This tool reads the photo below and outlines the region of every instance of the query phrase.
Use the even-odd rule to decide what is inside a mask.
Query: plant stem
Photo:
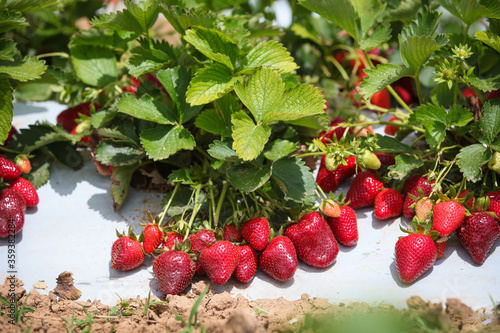
[[[160,220],[159,224],[161,225],[166,214],[172,202],[174,197],[178,190],[180,186],[180,183],[176,183],[175,187],[169,200],[161,214],[159,216]]]
[[[422,105],[424,101],[422,93],[422,90],[419,77],[419,69],[415,75],[415,79],[416,83],[417,93],[419,100],[420,105]]]
[[[228,187],[229,187],[229,183],[228,182],[224,182],[223,185],[223,187],[220,195],[219,198],[216,211],[215,210],[214,220],[214,224],[216,228],[218,225],[220,214],[220,213]]]
[[[64,52],[50,52],[52,53],[48,53],[37,55],[36,57],[40,59],[42,58],[58,56],[64,58],[69,58],[69,54],[68,54]]]
[[[185,238],[187,238],[192,227],[193,223],[201,205],[200,204],[199,200],[200,198],[200,194],[202,187],[202,185],[197,185],[195,188],[195,200],[192,214],[191,215],[188,225],[187,232],[186,230]]]

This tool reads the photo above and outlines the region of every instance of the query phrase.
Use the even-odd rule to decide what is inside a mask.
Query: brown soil
[[[476,312],[456,299],[449,299],[444,310],[440,304],[427,303],[417,296],[407,299],[408,309],[399,310],[390,305],[369,306],[365,303],[341,304],[331,304],[325,299],[313,298],[305,294],[297,301],[289,301],[282,298],[252,301],[240,296],[235,298],[227,292],[216,294],[209,287],[207,295],[200,297],[207,285],[202,281],[194,284],[189,292],[182,295],[170,295],[162,299],[152,296],[149,303],[162,301],[162,303],[153,304],[145,311],[146,299],[131,299],[114,307],[105,306],[98,301],[80,301],[60,300],[54,292],[42,296],[34,289],[28,296],[20,281],[16,281],[15,293],[19,299],[18,306],[31,307],[36,311],[24,313],[23,321],[15,324],[9,323],[10,318],[6,316],[10,309],[3,304],[0,320],[0,332],[146,332],[178,332],[189,327],[189,318],[196,301],[201,300],[197,313],[197,318],[192,318],[190,331],[199,332],[203,331],[228,333],[233,332],[372,332],[500,332],[500,326],[497,316],[480,311]],[[0,286],[0,296],[8,300],[10,282],[6,280],[5,284]]]

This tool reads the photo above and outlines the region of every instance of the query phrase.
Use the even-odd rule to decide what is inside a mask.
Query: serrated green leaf
[[[46,184],[50,177],[50,163],[47,157],[47,155],[43,154],[37,154],[35,157],[30,159],[32,169],[31,169],[30,173],[23,175],[29,182],[37,189]]]
[[[363,38],[359,41],[359,47],[364,50],[368,50],[376,48],[380,46],[385,43],[391,39],[391,34],[392,30],[389,24],[382,24],[377,27],[372,34],[367,37]]]
[[[191,81],[186,94],[186,101],[192,105],[203,105],[214,101],[221,97],[233,89],[236,82],[242,79],[242,76],[233,76],[229,68],[224,65],[218,63],[214,63],[209,66],[198,71],[194,76]]]
[[[98,161],[105,165],[110,166],[118,166],[129,165],[134,164],[141,161],[145,156],[144,150],[126,141],[117,140],[109,139],[101,140],[95,150],[95,156]]]
[[[261,168],[259,168],[254,165],[250,163],[241,163],[243,164],[238,164],[231,167],[227,170],[227,173],[229,180],[234,187],[243,192],[248,193],[252,192],[263,186],[271,177],[271,164],[265,165]]]
[[[25,57],[14,61],[10,61],[0,60],[0,77],[6,77],[23,82],[29,81],[31,80],[40,78],[45,71],[47,67],[45,64],[45,61],[39,60],[36,58],[27,56]]]
[[[16,44],[13,40],[7,39],[2,39],[4,38],[0,39],[0,60],[4,60],[13,61],[16,54]]]
[[[428,143],[431,148],[438,148],[445,138],[447,126],[443,123],[435,121],[431,121],[425,125],[425,136]]]
[[[0,33],[3,33],[7,31],[17,29],[22,27],[29,26],[29,22],[26,22],[26,18],[22,16],[22,13],[18,11],[6,9],[3,9],[0,13]]]
[[[4,145],[3,144],[7,138],[9,132],[12,125],[13,115],[13,90],[8,80],[0,77],[0,144]]]
[[[486,102],[483,106],[480,119],[475,123],[474,133],[477,140],[484,144],[488,145],[492,143],[497,137],[500,133],[500,101],[497,99],[493,99]]]
[[[143,131],[140,135],[140,140],[148,156],[155,161],[165,159],[181,150],[192,150],[196,145],[194,138],[190,132],[181,125],[171,126],[161,125],[154,128]]]
[[[159,101],[148,95],[143,96],[139,99],[135,98],[133,94],[125,94],[117,104],[117,107],[119,111],[137,118],[155,122],[161,124],[172,125],[177,122],[177,116],[174,111],[170,109],[167,105]]]
[[[247,161],[255,159],[262,151],[270,136],[271,132],[270,127],[264,124],[256,125],[252,119],[243,111],[233,114],[232,119],[233,128],[232,137],[234,141],[233,144],[233,148],[237,153],[240,158]]]
[[[77,76],[85,83],[93,86],[102,87],[116,80],[118,74],[116,58],[114,53],[109,49],[101,47],[94,47],[86,45],[72,45],[70,47],[72,63],[74,65]]]
[[[132,56],[129,60],[128,68],[131,75],[138,77],[144,74],[160,69],[168,67],[173,67],[178,61],[176,52],[170,44],[166,41],[152,41],[142,38],[138,40],[141,45],[131,50]]]
[[[408,36],[407,39],[400,43],[400,52],[402,61],[405,66],[410,68],[416,73],[417,73],[430,56],[437,50],[440,48],[437,42],[433,37],[429,36]]]
[[[219,160],[226,161],[239,161],[238,155],[236,153],[232,148],[232,144],[231,142],[223,141],[219,141],[217,140],[213,142],[213,143],[209,145],[209,149],[207,151],[210,155],[211,156]]]
[[[361,19],[355,8],[350,0],[337,0],[334,6],[331,1],[325,0],[299,0],[298,3],[308,9],[324,17],[348,32],[353,37],[357,39],[355,21]]]
[[[386,135],[376,134],[378,148],[377,151],[379,152],[399,154],[408,154],[413,155],[414,153],[413,149],[408,145],[402,142],[395,138]]]
[[[410,117],[410,122],[413,122],[419,125],[425,126],[428,122],[436,121],[445,124],[447,123],[447,113],[444,107],[441,105],[426,104],[418,107]]]
[[[128,144],[135,145],[137,149],[137,145],[133,138],[130,137],[124,134],[119,130],[116,128],[109,128],[103,127],[105,128],[99,128],[96,130],[98,135],[105,138],[109,138],[121,140],[123,142]]]
[[[491,14],[489,10],[484,6],[480,4],[478,0],[438,0],[439,4],[449,11],[452,14],[457,17],[467,25],[471,26],[470,25],[479,19],[483,17],[487,17]]]
[[[464,176],[467,180],[472,182],[476,182],[481,179],[482,173],[481,167],[488,162],[491,156],[491,150],[481,144],[475,144],[467,146],[461,149],[459,154],[457,154],[457,164]]]
[[[101,110],[100,112],[93,113],[91,116],[91,123],[94,128],[100,128],[104,126],[117,117],[120,113],[116,111],[105,110]]]
[[[327,129],[329,124],[330,124],[330,119],[329,119],[327,114],[325,113],[321,114],[310,116],[305,117],[294,120],[287,121],[287,123],[293,125],[315,130],[325,130]]]
[[[500,2],[496,0],[480,0],[480,3],[488,9],[489,11],[488,17],[491,19],[500,19]]]
[[[500,53],[500,37],[497,35],[491,32],[487,31],[477,31],[475,34],[475,38],[479,40],[492,48],[496,51]]]
[[[287,156],[296,151],[297,147],[297,143],[286,140],[276,140],[271,142],[265,151],[264,156],[268,159],[272,161],[276,161]]]
[[[400,154],[395,157],[396,164],[392,166],[389,166],[389,176],[394,179],[401,180],[403,179],[414,170],[419,168],[419,167],[423,166],[423,162],[421,158],[416,158],[415,156],[403,154]]]
[[[53,6],[59,3],[59,0],[4,0],[0,2],[0,9],[7,8],[11,10],[16,10],[20,12],[36,10]]]
[[[168,182],[171,183],[181,183],[184,185],[193,185],[197,183],[192,180],[192,179],[189,173],[189,170],[185,169],[179,169],[171,172],[168,177]]]
[[[410,36],[424,36],[435,37],[436,30],[437,30],[442,13],[437,12],[439,11],[432,10],[428,7],[424,7],[420,12],[419,10],[416,19],[402,30],[399,37],[400,43],[407,40]]]
[[[200,111],[202,107],[201,105],[192,106],[186,102],[186,94],[191,77],[190,71],[188,69],[181,67],[177,67],[175,68],[166,69],[159,71],[156,75],[159,80],[165,88],[174,102],[178,113],[178,122],[182,124],[188,121]]]
[[[71,42],[75,45],[80,45],[99,46],[109,48],[113,46],[114,42],[113,33],[108,30],[93,28],[87,30],[83,30],[76,34],[71,38]]]
[[[210,133],[219,135],[223,137],[228,137],[231,133],[231,123],[226,123],[225,119],[214,109],[204,109],[198,116],[195,121],[195,125],[199,128],[203,129]]]
[[[184,8],[180,6],[169,6],[165,4],[162,8],[163,13],[167,19],[177,32],[179,32],[181,36],[185,34],[185,30],[193,26],[213,27],[215,23],[216,18],[216,14],[211,12],[204,11],[192,9]]]
[[[290,72],[298,68],[287,49],[281,44],[275,41],[260,42],[256,47],[252,49],[244,59],[243,64],[239,70],[240,74],[249,73],[255,68],[260,67],[266,67],[271,68],[280,73],[285,73]]]
[[[184,38],[187,42],[191,44],[199,51],[207,57],[212,60],[222,64],[229,68],[233,72],[235,63],[239,50],[238,45],[230,38],[221,32],[215,29],[210,29],[199,26],[195,26],[186,31]]]
[[[479,77],[477,77],[474,73],[468,76],[468,80],[470,84],[484,92],[487,92],[495,90],[500,89],[500,75],[495,75],[497,76],[487,78]]]
[[[292,157],[280,159],[272,164],[272,181],[280,188],[284,195],[285,200],[292,200],[299,203],[310,204],[314,203],[316,199],[315,189],[316,187],[314,178],[308,167],[306,166],[304,161]]]
[[[452,125],[461,127],[465,126],[474,119],[474,116],[472,112],[467,108],[463,106],[459,105],[453,105],[449,110],[447,116],[446,121],[449,127],[450,126]]]
[[[316,34],[307,27],[300,23],[293,23],[291,27],[290,28],[296,35],[303,39],[308,39],[312,41],[316,44],[321,45],[322,43],[321,41]]]
[[[403,0],[396,2],[397,7],[391,9],[387,11],[384,17],[383,21],[385,22],[398,21],[402,21],[406,22],[411,21],[422,6],[422,0]]]
[[[124,3],[126,7],[123,11],[119,11],[110,13],[103,13],[100,15],[95,17],[91,20],[91,24],[95,27],[104,28],[114,30],[119,30],[132,31],[138,34],[148,33],[148,31],[156,21],[159,11],[160,0],[152,0],[144,1],[138,4],[130,0],[125,0]]]
[[[57,161],[70,168],[76,170],[80,169],[83,165],[83,158],[76,149],[75,144],[67,141],[57,141],[59,142],[54,142],[46,145],[49,151]]]
[[[119,210],[123,204],[128,194],[131,179],[134,172],[140,167],[140,163],[135,164],[122,166],[118,166],[115,168],[113,168],[113,172],[111,175],[111,191],[113,202],[113,206],[114,210]]]
[[[360,85],[360,90],[363,95],[365,99],[369,99],[375,94],[383,89],[388,85],[394,82],[403,77],[413,75],[414,73],[411,69],[394,64],[386,63],[377,65],[375,68],[364,70],[368,76],[364,77],[364,78]]]

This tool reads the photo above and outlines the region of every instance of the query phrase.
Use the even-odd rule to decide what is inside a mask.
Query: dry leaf
[[[54,291],[61,299],[76,300],[81,296],[81,291],[74,287],[72,275],[73,273],[65,271],[65,272],[61,273],[56,280],[57,281],[57,285]]]

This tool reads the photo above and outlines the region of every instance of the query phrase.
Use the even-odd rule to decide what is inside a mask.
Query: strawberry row
[[[259,268],[266,274],[280,282],[289,281],[295,274],[299,259],[305,263],[314,267],[323,268],[332,265],[336,260],[339,250],[338,242],[347,246],[355,245],[358,237],[356,216],[353,209],[345,205],[325,203],[320,210],[327,215],[327,219],[318,211],[309,212],[297,222],[291,222],[275,236],[267,218],[256,217],[249,220],[240,227],[230,223],[221,230],[214,231],[207,229],[203,229],[186,237],[174,231],[164,231],[159,224],[152,221],[146,225],[138,239],[131,233],[127,236],[119,234],[119,239],[114,242],[111,253],[111,268],[119,270],[130,270],[142,264],[145,255],[160,253],[153,262],[153,271],[162,294],[178,294],[190,284],[195,274],[206,275],[214,285],[224,284],[232,277],[245,284],[251,281]]]
[[[346,159],[346,163],[330,170],[324,154],[317,176],[317,184],[326,192],[333,191],[344,181],[356,174],[349,187],[345,200],[339,203],[355,209],[366,207],[374,207],[374,216],[380,220],[397,217],[402,214],[407,218],[412,220],[411,226],[406,229],[400,228],[409,235],[399,238],[395,247],[395,258],[397,271],[401,282],[411,283],[433,266],[436,260],[443,257],[447,241],[451,235],[455,234],[474,262],[480,265],[484,262],[493,245],[500,236],[500,227],[497,220],[500,215],[500,192],[489,192],[484,196],[476,199],[469,190],[463,189],[458,192],[452,186],[446,195],[440,192],[436,182],[422,175],[416,174],[409,176],[403,184],[401,192],[393,188],[387,188],[379,175],[385,166],[394,164],[386,154],[375,154],[371,158],[379,158],[379,163],[370,162],[366,171],[361,171],[359,160],[364,157],[351,156]]]

